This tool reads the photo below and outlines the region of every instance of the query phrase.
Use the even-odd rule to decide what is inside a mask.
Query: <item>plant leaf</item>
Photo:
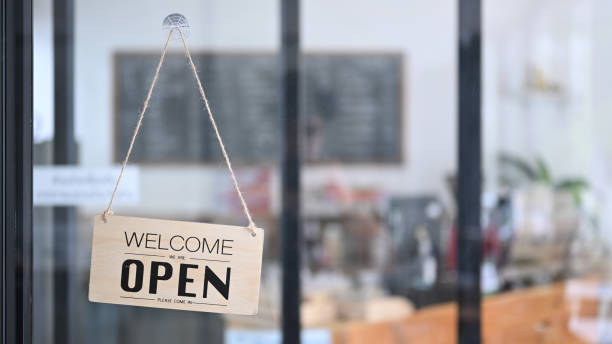
[[[550,172],[548,168],[545,163],[541,157],[536,158],[537,177],[537,181],[543,182],[547,184],[550,184],[552,180]]]
[[[513,168],[520,173],[527,179],[534,182],[537,178],[537,174],[535,169],[525,160],[515,155],[507,153],[500,153],[498,159],[500,164],[508,166],[509,168]]]

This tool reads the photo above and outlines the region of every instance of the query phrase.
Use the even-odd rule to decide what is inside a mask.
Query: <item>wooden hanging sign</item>
[[[107,208],[103,214],[95,217],[91,262],[89,301],[139,306],[197,311],[251,315],[257,314],[264,236],[263,230],[256,227],[241,191],[195,66],[182,30],[188,26],[186,18],[179,14],[170,14],[163,22],[171,28],[137,122],[116,183]],[[168,49],[169,42],[175,31],[179,34],[192,72],[238,196],[249,224],[245,227],[114,216],[111,208],[150,100]]]
[[[95,217],[92,251],[89,294],[89,300],[95,302],[185,310],[252,315],[257,313],[263,247],[264,231],[255,227],[255,237],[244,227],[201,223],[174,221],[118,216],[109,216],[105,222],[101,214]]]

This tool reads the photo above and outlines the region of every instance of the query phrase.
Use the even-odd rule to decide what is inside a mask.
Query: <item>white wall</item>
[[[484,91],[485,145],[488,161],[494,164],[496,152],[502,150],[511,152],[527,158],[542,156],[551,167],[552,172],[558,177],[584,174],[589,170],[584,168],[590,160],[589,152],[596,144],[592,132],[594,126],[590,102],[591,89],[590,78],[592,36],[589,27],[591,16],[591,2],[570,0],[540,1],[511,1],[490,0],[485,2],[484,23]],[[530,67],[539,69],[546,81],[561,86],[561,92],[539,91],[525,86],[528,76],[534,77],[535,73],[529,71]]]
[[[84,1],[77,1],[76,12],[76,136],[81,146],[80,161],[87,165],[104,165],[112,163],[113,131],[113,73],[112,56],[119,51],[140,51],[159,52],[167,36],[162,30],[162,21],[166,15],[176,12],[185,14],[191,23],[191,34],[188,40],[192,50],[226,48],[255,49],[275,49],[278,41],[278,19],[275,14],[279,11],[276,1],[119,1]],[[218,190],[214,187],[225,170],[193,166],[189,167],[143,167],[141,173],[141,207],[134,209],[122,209],[118,207],[116,211],[155,213],[159,216],[183,218],[202,216],[202,212],[215,212],[215,204],[212,199]],[[175,41],[170,49],[182,50],[181,44]],[[142,89],[143,99],[147,90]]]
[[[353,0],[334,1],[310,0],[302,2],[302,46],[304,50],[381,51],[399,51],[405,53],[404,96],[404,163],[399,166],[380,167],[366,166],[336,166],[307,168],[304,178],[305,185],[317,185],[333,174],[339,176],[350,186],[374,186],[391,193],[420,192],[438,192],[444,189],[444,177],[455,169],[456,87],[456,17],[455,0],[416,1],[388,0],[381,1]],[[76,3],[76,95],[76,133],[80,146],[80,161],[87,165],[111,164],[113,102],[112,57],[116,51],[159,51],[165,38],[160,22],[168,13],[177,12],[187,15],[192,27],[189,43],[193,50],[214,49],[273,50],[279,47],[279,4],[277,0],[254,1],[223,0],[191,1],[83,1]],[[203,211],[214,211],[215,204],[210,199],[210,189],[225,172],[222,168],[192,167],[142,167],[142,202],[148,212],[165,213],[170,216],[194,216]],[[180,49],[180,45],[174,44],[173,49]]]
[[[35,143],[51,140],[53,137],[53,111],[54,105],[53,92],[53,57],[52,34],[52,5],[50,1],[35,1],[33,15],[33,78],[34,82],[33,89],[33,97],[34,125],[33,139]]]
[[[521,0],[513,1],[487,0],[484,9],[484,127],[486,174],[492,176],[496,173],[495,156],[499,151],[507,151],[532,160],[539,156],[547,162],[554,179],[578,177],[588,180],[591,189],[585,204],[589,212],[597,216],[604,238],[612,243],[612,138],[612,68],[610,64],[612,56],[611,33],[612,2],[605,0],[543,0],[539,1]],[[528,65],[541,68],[544,78],[560,83],[563,91],[558,94],[528,90],[525,86]],[[489,189],[496,189],[495,180],[488,178],[487,185]]]
[[[612,137],[608,132],[612,126],[612,68],[608,65],[612,55],[610,15],[612,6],[608,0],[520,0],[514,1],[488,0],[483,3],[483,147],[486,190],[496,191],[496,155],[501,151],[510,151],[527,158],[544,157],[556,177],[580,176],[590,180],[598,197],[603,228],[612,228]],[[351,186],[377,187],[391,194],[428,192],[439,193],[444,190],[443,178],[456,169],[456,0],[415,1],[387,0],[374,2],[365,0],[302,1],[302,46],[304,50],[381,51],[402,51],[405,56],[403,111],[404,163],[399,166],[330,166],[305,168],[304,183],[307,187],[323,183],[329,178]],[[96,166],[111,164],[113,103],[112,56],[117,51],[159,51],[165,38],[160,22],[170,12],[181,12],[191,20],[192,32],[189,42],[193,49],[276,50],[279,42],[279,0],[129,1],[98,1],[76,0],[76,97],[76,133],[80,146],[81,164]],[[186,218],[217,210],[214,196],[220,185],[228,186],[229,179],[223,167],[176,166],[172,167],[143,167],[141,178],[143,204],[141,208],[116,210],[133,213],[146,210],[164,216]],[[52,98],[51,0],[35,0],[35,40],[34,79],[35,135],[39,141],[52,137]],[[565,93],[561,100],[543,95],[528,95],[524,90],[526,65],[539,65],[547,77],[555,78],[563,85]]]
[[[608,44],[610,3],[606,0],[518,1],[486,0],[483,11],[483,147],[487,190],[495,190],[496,156],[499,151],[511,151],[527,157],[544,156],[556,177],[577,175],[595,180],[604,198],[612,195],[606,182],[612,168],[612,135],[607,134],[612,125],[610,94],[612,68],[608,66],[612,50]],[[365,0],[339,1],[308,0],[302,2],[302,45],[304,50],[381,51],[402,51],[405,55],[403,125],[405,162],[399,166],[340,166],[308,167],[304,177],[305,186],[317,185],[329,178],[341,180],[349,186],[374,186],[390,193],[442,192],[444,176],[456,170],[456,2],[451,0],[419,1],[384,0],[375,2]],[[81,0],[76,2],[76,107],[76,133],[80,146],[80,161],[85,165],[98,166],[111,164],[113,102],[112,57],[116,51],[159,51],[165,38],[160,22],[170,12],[182,12],[191,20],[192,32],[189,42],[193,49],[276,50],[279,42],[279,4],[277,0],[133,1],[108,0],[104,2]],[[143,206],[150,211],[159,211],[179,217],[215,210],[209,191],[228,177],[222,167],[142,167]],[[43,122],[42,139],[50,137],[52,128],[52,69],[50,0],[36,0],[35,5],[35,101],[36,123]],[[557,77],[567,90],[562,102],[536,96],[530,98],[520,94],[527,64],[539,64],[547,74]],[[173,49],[181,49],[175,42]]]
[[[402,51],[405,55],[403,133],[404,164],[399,167],[371,167],[348,168],[344,166],[335,171],[351,185],[365,185],[376,186],[390,193],[442,192],[444,188],[444,177],[455,170],[456,140],[456,14],[455,1],[444,0],[428,1],[377,1],[375,6],[370,0],[355,1],[303,1],[303,45],[305,49],[336,49],[362,51],[372,49]],[[305,179],[315,181],[323,180],[330,172],[329,168],[310,168]]]

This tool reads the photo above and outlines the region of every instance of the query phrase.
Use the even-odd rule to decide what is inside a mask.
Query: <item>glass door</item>
[[[33,342],[38,343],[236,343],[242,329],[254,328],[279,335],[280,294],[272,292],[270,299],[263,295],[258,316],[248,317],[91,303],[88,298],[93,218],[106,208],[168,33],[163,24],[164,17],[176,12],[186,15],[189,27],[184,29],[188,45],[210,101],[218,125],[255,222],[267,230],[263,276],[264,282],[279,291],[278,256],[275,235],[278,227],[274,209],[279,193],[273,188],[277,168],[279,97],[279,1],[181,1],[175,2],[126,1],[33,0],[34,92],[33,178],[34,186],[33,267]],[[246,221],[185,56],[181,41],[175,34],[170,41],[167,55],[113,206],[115,214],[174,220],[245,225]]]
[[[480,1],[420,1],[303,1],[181,0],[170,3],[145,1],[30,0],[5,2],[4,20],[25,32],[7,32],[23,39],[6,48],[19,48],[3,71],[21,71],[21,78],[3,89],[7,105],[13,98],[22,107],[4,113],[3,134],[11,155],[4,166],[6,191],[13,208],[4,207],[5,214],[18,214],[16,222],[4,224],[6,258],[17,285],[4,299],[22,305],[13,307],[14,323],[7,322],[16,342],[55,343],[298,343],[331,343],[476,342],[480,337],[480,253],[482,241],[480,226]],[[177,311],[88,302],[93,217],[106,208],[167,34],[161,22],[169,13],[184,13],[189,22],[188,44],[255,222],[266,230],[259,313],[251,317]],[[113,208],[116,214],[165,219],[245,225],[245,219],[179,41],[172,40]],[[21,20],[13,23],[8,13],[19,13]],[[23,231],[10,231],[11,223]]]
[[[14,36],[30,38],[13,57],[14,67],[34,71],[3,90],[6,99],[18,99],[22,108],[9,113],[12,127],[3,127],[8,145],[17,152],[2,185],[14,186],[12,204],[23,231],[15,233],[3,228],[14,250],[5,252],[22,265],[12,264],[18,286],[9,294],[24,307],[13,307],[20,324],[8,323],[20,342],[51,343],[279,343],[331,343],[474,342],[480,335],[480,166],[479,1],[382,1],[261,1],[181,0],[170,3],[145,1],[35,0],[6,2],[5,8],[22,15],[15,27],[31,30]],[[106,208],[167,34],[161,22],[168,14],[179,12],[190,21],[187,42],[255,222],[266,230],[259,313],[251,317],[177,311],[88,302],[88,291],[93,218]],[[113,208],[116,214],[165,219],[245,225],[245,219],[179,41],[172,40]]]
[[[608,46],[610,6],[602,1],[372,1],[183,0],[173,1],[7,0],[2,2],[1,136],[2,150],[2,334],[4,343],[298,343],[499,343],[610,343],[610,198],[609,173],[611,157]],[[87,301],[93,218],[107,206],[168,32],[162,22],[171,13],[183,13],[189,22],[187,41],[254,221],[266,231],[258,315],[247,317],[94,303]],[[172,40],[113,208],[117,215],[242,225],[247,224],[179,40]]]

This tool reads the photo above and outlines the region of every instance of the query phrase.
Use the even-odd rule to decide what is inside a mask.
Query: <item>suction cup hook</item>
[[[179,13],[172,13],[165,17],[163,21],[163,27],[164,31],[168,32],[173,29],[176,30],[172,33],[173,39],[180,39],[180,35],[177,29],[181,30],[185,38],[188,38],[190,34],[190,26],[186,17]]]

